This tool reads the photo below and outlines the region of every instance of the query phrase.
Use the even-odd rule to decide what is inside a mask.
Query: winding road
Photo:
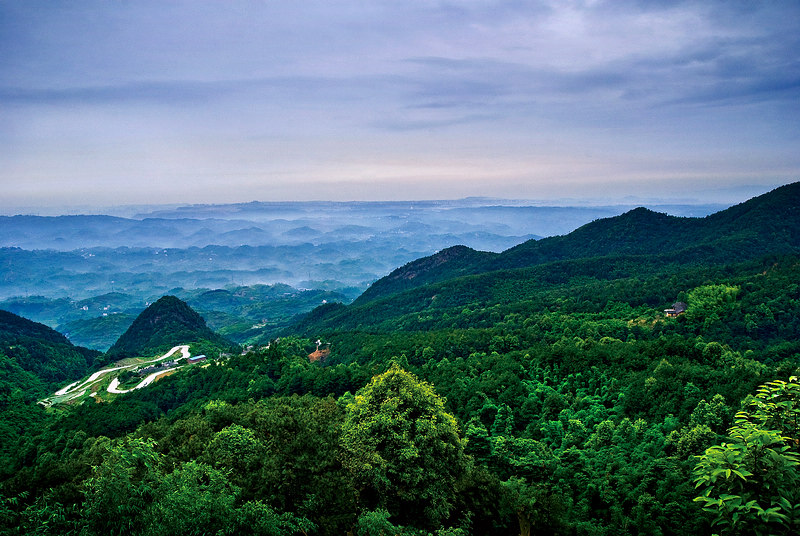
[[[183,359],[187,359],[191,356],[188,345],[178,345],[169,350],[167,353],[155,359],[145,362],[105,369],[95,372],[87,379],[83,381],[78,381],[68,385],[58,391],[51,397],[40,402],[47,406],[52,405],[54,397],[64,397],[61,401],[63,402],[83,396],[91,386],[103,379],[106,374],[115,371],[132,369],[167,359],[180,351],[181,356],[174,359],[176,362]],[[117,377],[113,379],[107,389],[109,393],[117,394],[126,393],[149,385],[160,376],[172,371],[177,370],[180,366],[170,368],[153,373],[149,375],[138,384],[132,388],[127,390],[119,389],[119,381]]]

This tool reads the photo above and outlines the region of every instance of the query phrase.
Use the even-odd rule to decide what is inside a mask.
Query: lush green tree
[[[344,412],[334,399],[330,397],[320,399],[309,395],[286,397],[274,397],[256,404],[246,411],[243,423],[249,425],[255,434],[257,441],[263,445],[251,479],[252,487],[244,492],[256,499],[261,500],[281,512],[290,512],[317,525],[317,534],[336,535],[344,533],[355,519],[354,490],[350,475],[342,466],[339,438]]]
[[[84,521],[79,514],[79,510],[76,505],[66,506],[54,498],[54,494],[51,490],[41,495],[23,511],[19,525],[16,527],[17,533],[27,535],[53,535],[76,536],[80,534],[85,527]]]
[[[279,513],[269,506],[259,501],[248,501],[239,510],[239,525],[236,534],[251,534],[255,536],[282,536],[294,534],[308,535],[318,528],[314,523],[304,518],[298,517],[290,513]]]
[[[516,516],[518,523],[520,536],[528,536],[535,534],[553,532],[559,527],[560,521],[558,517],[561,513],[564,501],[551,487],[543,483],[537,483],[521,477],[512,477],[503,483],[504,498],[510,508]]]
[[[688,321],[694,324],[702,325],[703,329],[709,329],[715,322],[719,322],[726,311],[732,307],[740,290],[739,286],[733,286],[721,284],[715,285],[706,285],[695,288],[688,293],[688,308],[685,314]]]
[[[142,509],[140,516],[144,521],[145,527],[141,534],[155,536],[165,534],[177,534],[189,536],[200,536],[208,534],[224,535],[237,533],[237,515],[234,505],[238,490],[230,484],[222,472],[204,464],[191,461],[178,467],[172,472],[163,476],[159,481],[153,494],[153,503]]]
[[[203,457],[214,467],[220,469],[226,469],[230,471],[230,478],[238,485],[243,486],[248,484],[256,477],[255,472],[259,466],[259,459],[264,453],[264,447],[253,431],[238,424],[233,424],[217,432],[207,448]]]
[[[464,441],[460,438],[457,420],[444,409],[444,400],[436,394],[432,386],[394,365],[386,372],[377,376],[364,388],[358,392],[353,403],[349,405],[342,429],[341,442],[344,453],[343,463],[352,474],[359,488],[359,505],[365,511],[385,509],[397,523],[431,529],[435,528],[448,518],[459,489],[459,481],[467,470],[469,464],[464,452]]]
[[[158,468],[161,458],[154,448],[153,440],[127,439],[120,443],[106,442],[106,454],[102,464],[95,468],[91,478],[86,482],[84,512],[90,532],[96,534],[124,535],[140,533],[147,525],[148,519],[144,514],[156,497],[160,478]]]
[[[774,381],[761,386],[745,411],[738,413],[735,422],[728,432],[730,441],[707,449],[698,459],[695,471],[695,482],[702,495],[694,499],[713,515],[712,523],[728,534],[796,534],[800,528],[800,418],[800,384],[795,376],[788,381]]]

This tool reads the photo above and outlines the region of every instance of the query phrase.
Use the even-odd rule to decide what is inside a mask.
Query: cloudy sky
[[[461,2],[356,0],[296,1],[69,1],[5,0],[0,3],[0,174],[3,207],[323,199],[447,199],[476,196],[540,199],[639,196],[716,199],[747,189],[763,190],[800,179],[800,6],[797,1],[558,1],[474,0]]]

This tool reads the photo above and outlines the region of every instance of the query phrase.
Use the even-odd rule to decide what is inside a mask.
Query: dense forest
[[[483,255],[464,247],[402,267],[351,305],[324,304],[269,342],[184,370],[109,402],[45,408],[34,401],[61,376],[31,392],[21,373],[41,377],[41,370],[25,364],[18,348],[47,337],[29,325],[23,341],[6,336],[0,351],[0,531],[10,534],[77,534],[450,535],[634,535],[797,534],[800,528],[800,253],[797,184],[707,218],[674,220],[642,211],[592,223],[570,235],[527,243],[500,254]],[[92,370],[105,359],[58,341],[57,350],[86,356],[82,370]],[[664,314],[677,301],[687,308],[675,317]],[[330,350],[321,360],[309,358],[321,345]],[[630,249],[647,235],[652,246]]]

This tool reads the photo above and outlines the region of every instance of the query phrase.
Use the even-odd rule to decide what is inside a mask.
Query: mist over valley
[[[173,294],[185,299],[205,315],[211,326],[242,343],[265,328],[274,328],[326,301],[349,303],[372,283],[403,264],[458,244],[478,250],[500,252],[531,239],[565,234],[590,221],[621,214],[632,206],[542,206],[530,202],[474,198],[452,201],[361,202],[256,202],[226,205],[194,205],[144,210],[129,218],[101,215],[36,216],[24,215],[0,217],[0,266],[4,267],[0,288],[0,307],[57,328],[78,344],[101,350],[107,349],[140,311],[163,294]],[[718,205],[655,205],[651,208],[680,216],[703,216],[725,207]]]

